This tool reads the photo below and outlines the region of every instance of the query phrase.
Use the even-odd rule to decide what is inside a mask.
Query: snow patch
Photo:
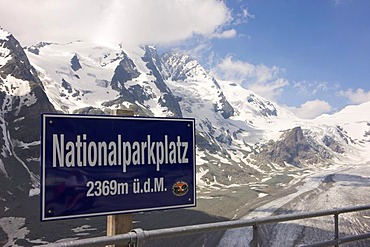
[[[8,178],[9,177],[5,168],[5,166],[1,158],[0,161],[0,172],[1,172]]]
[[[32,188],[34,189],[30,189],[29,193],[29,197],[32,197],[40,194],[40,188]]]
[[[205,169],[202,167],[201,166],[198,173],[197,171],[196,178],[197,186],[199,187],[203,187],[207,186],[207,183],[201,178],[209,172],[209,169]]]
[[[12,59],[12,56],[8,54],[11,52],[7,49],[2,47],[0,47],[0,67],[4,66],[6,63]]]
[[[197,196],[198,199],[204,199],[208,200],[215,199],[215,197],[205,196]]]
[[[260,198],[270,195],[266,193],[259,193],[258,196]]]
[[[0,67],[1,67],[7,63],[8,61],[12,59],[12,56],[10,54],[10,50],[4,47],[4,43],[1,47],[0,45]],[[11,35],[10,33],[5,31],[1,29],[0,30],[0,41],[6,41],[10,40],[7,38]]]
[[[21,141],[17,140],[13,140],[13,145],[16,147],[20,147],[24,149],[29,149],[30,147],[40,145],[40,141],[36,141],[29,143],[25,143]]]
[[[31,91],[30,86],[28,81],[25,81],[14,77],[8,74],[4,81],[6,83],[1,83],[0,86],[0,90],[7,93],[8,95],[15,96],[23,96],[28,95]]]
[[[9,39],[8,37],[12,34],[0,28],[0,40],[8,41]]]
[[[17,246],[16,241],[19,239],[25,239],[27,234],[30,232],[25,226],[25,222],[26,220],[25,218],[17,217],[6,217],[0,219],[0,226],[7,235],[8,238],[7,243],[5,243],[4,247]]]
[[[96,228],[91,228],[91,226],[89,225],[82,225],[84,226],[74,228],[72,229],[71,230],[76,233],[77,236],[85,236],[89,235],[88,231],[95,231],[98,229]]]

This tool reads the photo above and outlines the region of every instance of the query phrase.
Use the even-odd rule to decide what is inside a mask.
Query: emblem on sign
[[[187,183],[182,181],[179,181],[177,182],[173,185],[172,190],[173,194],[177,196],[182,196],[186,194],[188,192],[189,188],[188,184]]]

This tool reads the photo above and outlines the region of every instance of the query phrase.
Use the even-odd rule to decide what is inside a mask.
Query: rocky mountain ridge
[[[134,110],[137,115],[157,116],[191,117],[196,118],[199,168],[208,169],[210,174],[201,176],[203,180],[214,181],[215,168],[207,166],[208,160],[232,164],[241,169],[233,168],[237,173],[248,169],[254,172],[254,166],[248,166],[253,160],[266,163],[275,163],[282,166],[288,165],[299,166],[329,160],[338,154],[345,154],[346,145],[352,144],[335,140],[343,138],[343,134],[333,132],[331,136],[325,135],[318,139],[312,138],[309,133],[313,131],[308,122],[297,118],[293,114],[232,82],[221,81],[216,79],[195,60],[185,54],[167,53],[160,56],[153,46],[127,48],[121,45],[116,48],[109,48],[82,42],[76,42],[61,44],[42,42],[34,46],[23,49],[15,38],[9,33],[2,31],[2,65],[0,73],[2,80],[2,92],[4,99],[11,97],[11,102],[19,102],[18,106],[9,107],[3,102],[3,112],[10,108],[6,114],[18,115],[23,106],[38,108],[38,112],[32,112],[29,117],[25,112],[22,121],[16,121],[15,131],[8,132],[17,140],[26,143],[37,141],[34,137],[27,139],[27,134],[21,128],[38,125],[37,113],[57,110],[66,113],[105,114],[116,108],[129,108]],[[306,144],[278,140],[284,131],[300,132],[300,140]],[[10,81],[11,76],[22,81],[22,85],[28,84],[31,91],[23,94],[28,96],[11,96],[19,86],[16,81]],[[226,171],[224,176],[218,177],[218,181],[226,184],[241,182],[228,179],[233,176]],[[11,125],[12,120],[4,119],[5,126]],[[307,126],[309,131],[304,129],[296,126]],[[3,136],[6,132],[3,126]]]
[[[0,54],[1,58],[0,69],[0,138],[1,151],[0,166],[1,176],[5,178],[0,195],[7,197],[6,191],[18,190],[27,194],[30,190],[35,189],[39,186],[39,135],[40,131],[39,122],[39,114],[46,111],[55,112],[54,107],[49,101],[46,95],[41,81],[37,75],[36,71],[31,65],[23,49],[17,40],[9,33],[6,35],[2,34],[3,38],[0,41]],[[12,181],[18,185],[12,187],[8,190],[8,180]]]

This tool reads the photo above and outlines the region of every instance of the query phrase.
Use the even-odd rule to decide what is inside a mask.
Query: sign
[[[41,149],[41,221],[72,218],[139,212],[152,210],[180,208],[195,206],[196,202],[195,167],[195,119],[157,118],[110,116],[43,114],[42,118]]]

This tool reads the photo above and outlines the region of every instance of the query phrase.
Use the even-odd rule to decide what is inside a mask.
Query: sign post
[[[120,234],[128,233],[132,230],[133,214],[119,214],[117,215],[108,215],[107,218],[107,236],[112,236]],[[123,116],[134,116],[134,111],[130,110],[126,110],[116,109],[114,115]],[[112,245],[112,246],[120,247],[125,245]]]
[[[117,230],[123,222],[118,218],[129,218],[131,213],[167,209],[183,208],[196,206],[195,163],[195,120],[188,118],[151,118],[127,116],[108,116],[53,114],[42,114],[41,151],[41,207],[40,215],[42,221],[109,215],[108,220],[113,227],[107,230],[107,234],[118,234]],[[131,230],[131,224],[126,225],[122,229]],[[133,220],[122,220],[126,222]]]

